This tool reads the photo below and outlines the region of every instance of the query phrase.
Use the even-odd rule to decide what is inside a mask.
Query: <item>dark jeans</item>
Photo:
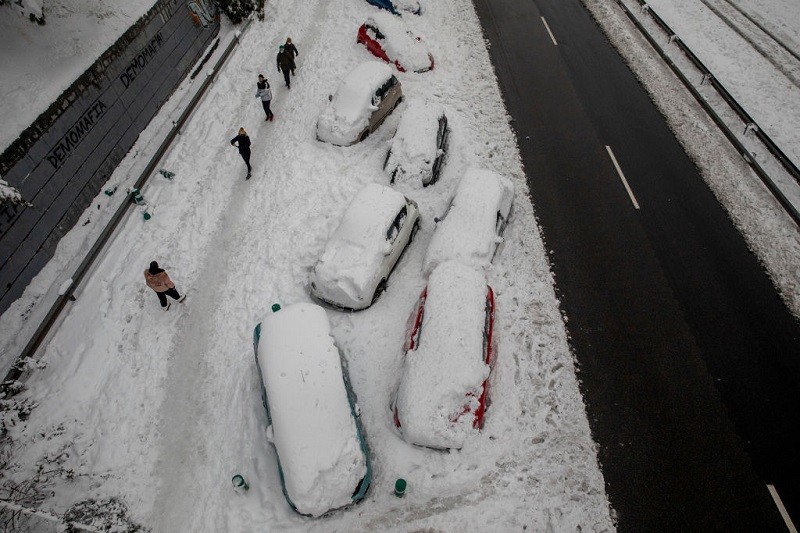
[[[167,300],[166,295],[170,296],[173,300],[180,300],[180,295],[177,290],[173,287],[163,292],[156,292],[160,303],[162,308],[167,306]]]
[[[244,150],[240,150],[240,154],[247,166],[248,172],[249,173],[251,172],[251,168],[250,161],[249,163],[251,153],[249,148]]]
[[[290,88],[290,69],[287,68],[282,70],[286,86]]]
[[[264,110],[266,114],[266,117],[269,118],[273,116],[273,114],[270,109],[271,101],[267,100],[262,100],[262,105]]]

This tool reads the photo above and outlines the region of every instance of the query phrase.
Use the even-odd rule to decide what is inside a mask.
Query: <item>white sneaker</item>
[[[169,310],[171,306],[172,305],[168,302],[166,306],[162,307],[162,308],[165,312]]]

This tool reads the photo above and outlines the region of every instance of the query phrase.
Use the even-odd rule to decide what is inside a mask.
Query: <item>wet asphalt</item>
[[[773,484],[797,525],[800,521],[800,324],[787,310],[767,276],[645,92],[579,0],[474,0],[517,137],[537,218],[542,229],[577,365],[588,416],[608,494],[621,531],[785,531],[786,527],[766,486]]]

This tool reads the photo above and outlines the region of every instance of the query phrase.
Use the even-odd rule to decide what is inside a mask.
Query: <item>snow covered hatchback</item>
[[[391,175],[391,182],[408,182],[416,186],[427,186],[435,182],[438,178],[446,151],[448,134],[447,119],[443,108],[435,104],[415,100],[410,102],[403,114],[394,137],[390,142],[390,147],[383,167]]]
[[[317,121],[316,130],[317,139],[341,146],[347,146],[363,140],[380,125],[402,99],[401,85],[388,65],[374,61],[369,61],[359,65],[342,80],[335,94],[329,97],[330,102]]]
[[[488,378],[493,357],[494,294],[481,272],[456,262],[447,262],[436,268],[430,277],[429,282],[409,320],[409,331],[406,343],[402,375],[397,391],[393,408],[394,422],[406,441],[413,444],[439,449],[460,448],[471,432],[482,427],[488,392]]]
[[[326,312],[316,304],[298,303],[282,309],[274,305],[275,312],[255,327],[254,335],[255,358],[261,382],[262,398],[269,422],[266,435],[275,448],[283,491],[288,502],[297,513],[315,517],[363,499],[371,482],[371,467],[346,369],[346,362],[335,345]]]
[[[331,236],[319,260],[312,271],[310,289],[312,296],[322,301],[343,309],[359,310],[370,306],[385,288],[388,277],[418,228],[419,211],[416,203],[398,192],[388,187],[373,183],[364,187],[349,204],[339,225]]]
[[[492,171],[470,167],[464,175],[446,213],[439,219],[424,260],[423,271],[429,274],[437,265],[449,260],[457,260],[467,265],[477,268],[484,268],[490,264],[493,259],[498,246],[503,241],[502,236],[512,206],[514,190],[512,181]]]
[[[426,72],[434,68],[434,59],[418,37],[409,32],[402,20],[387,13],[380,12],[373,15],[358,29],[357,42],[365,45],[368,51],[377,57],[389,63],[393,63],[400,72],[412,71],[418,73]]]
[[[401,10],[407,12],[418,15],[421,13],[421,9],[418,0],[367,0],[368,3],[380,8],[388,11],[395,15],[399,15]]]

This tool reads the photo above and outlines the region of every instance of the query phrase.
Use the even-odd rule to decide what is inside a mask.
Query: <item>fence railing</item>
[[[118,208],[71,278],[69,285],[59,292],[57,299],[5,377],[3,384],[17,380],[23,373],[20,362],[34,355],[68,302],[74,299],[73,294],[75,289],[85,276],[113,234],[119,224],[134,204],[130,201],[125,201]],[[252,16],[234,36],[189,103],[167,134],[132,188],[141,189],[153,173],[157,165],[185,124],[233,50],[239,42],[241,35],[252,23]]]
[[[659,54],[738,151],[798,226],[800,226],[800,212],[779,188],[771,177],[751,155],[749,151],[710,104],[700,93],[694,85],[633,13],[628,8],[622,0],[615,0],[637,28]],[[652,11],[644,0],[637,0],[640,6],[666,34],[670,43],[674,43],[694,66],[702,73],[704,81],[708,80],[719,95],[753,133],[770,153],[800,185],[800,170],[773,141],[715,77],[712,73],[658,14]]]

